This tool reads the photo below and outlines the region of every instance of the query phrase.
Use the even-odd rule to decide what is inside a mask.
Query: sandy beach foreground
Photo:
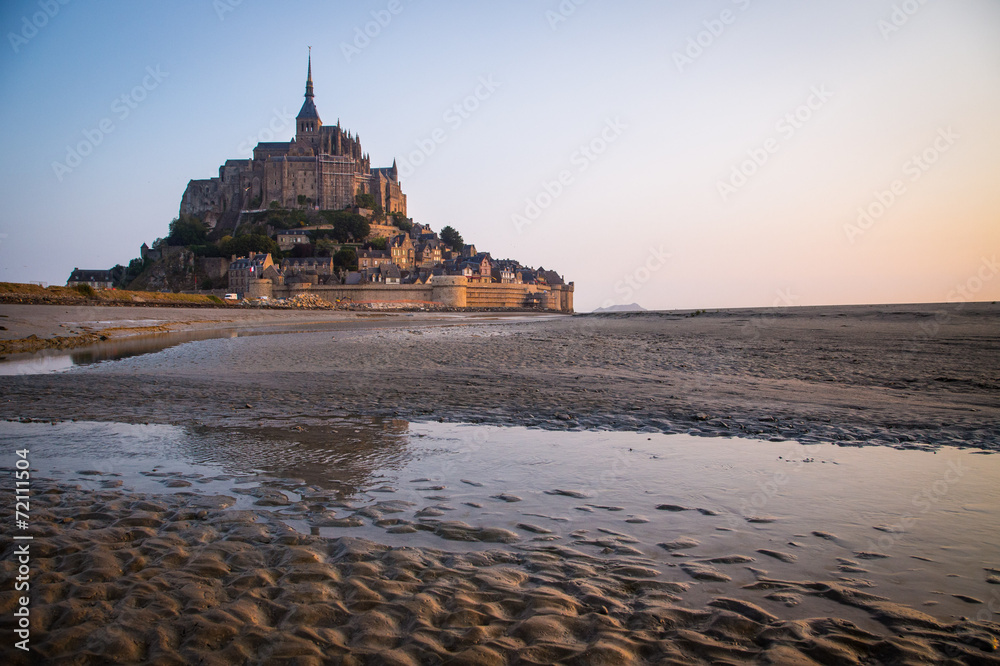
[[[388,546],[347,536],[334,540],[300,534],[275,522],[262,522],[253,512],[228,510],[234,499],[193,494],[147,495],[109,491],[85,492],[38,482],[34,516],[39,525],[32,545],[36,591],[32,611],[33,649],[46,663],[259,664],[632,664],[769,663],[782,664],[937,663],[996,664],[1000,623],[971,619],[947,623],[845,581],[812,582],[761,577],[754,587],[777,597],[816,596],[869,614],[881,622],[881,630],[868,630],[849,620],[823,616],[783,619],[748,601],[719,595],[701,610],[680,603],[689,583],[665,581],[640,558],[601,558],[559,544],[521,553],[503,548],[474,552]],[[17,603],[6,589],[1,598],[7,663],[29,663],[10,649],[11,619]],[[13,568],[5,561],[5,579]]]
[[[520,321],[425,314],[333,319],[300,312],[233,321],[175,310],[123,309],[109,315],[2,307],[6,339],[81,330],[81,322],[112,329],[153,327],[215,330],[221,335],[172,347],[167,333],[158,352],[78,365],[67,371],[1,377],[0,417],[39,452],[31,487],[31,656],[45,663],[267,664],[1000,663],[1000,557],[992,530],[934,534],[936,525],[995,522],[994,483],[962,471],[1000,448],[1000,308],[984,304],[539,318]],[[914,507],[893,523],[886,500],[861,488],[835,502],[829,488],[839,461],[790,451],[805,474],[787,476],[777,455],[759,469],[718,460],[711,475],[697,449],[707,436],[757,438],[790,447],[883,445],[905,450],[863,449],[932,460],[928,480],[901,489],[903,503],[929,492],[920,547],[901,529]],[[583,440],[547,460],[527,430],[517,432],[528,472],[513,477],[485,454],[504,456],[504,442],[450,433],[419,456],[414,444],[428,435],[390,424],[436,421],[544,428],[573,439],[588,430],[627,430],[643,444],[619,446],[615,455],[577,454],[583,462],[615,472],[586,488],[571,472],[564,486],[534,487],[547,474],[567,473]],[[20,664],[31,660],[12,647],[18,607],[14,531],[0,534],[0,625],[3,655]],[[152,434],[132,469],[112,458],[130,459],[126,423],[180,427],[185,444],[178,449]],[[662,469],[679,475],[673,481],[652,462],[669,450],[656,439],[672,432],[692,435]],[[407,469],[402,453],[419,462],[448,454],[436,474],[390,479]],[[364,438],[356,419],[384,420],[390,438],[377,445]],[[222,470],[162,471],[178,461],[178,452]],[[13,497],[14,456],[8,452],[1,464],[4,496]],[[955,472],[939,454],[951,447],[973,448]],[[647,476],[618,507],[609,497],[642,472]],[[71,420],[108,423],[112,430],[75,430]],[[809,506],[838,526],[802,522]],[[14,524],[13,500],[0,505],[4,525]]]

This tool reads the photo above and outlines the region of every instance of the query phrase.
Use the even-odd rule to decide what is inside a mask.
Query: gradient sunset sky
[[[577,310],[636,301],[648,309],[1000,300],[1000,8],[997,0],[720,0],[697,2],[578,0],[489,3],[419,0],[359,2],[200,0],[95,3],[78,0],[10,1],[2,3],[0,215],[0,281],[65,282],[72,268],[108,268],[137,256],[140,245],[165,235],[189,180],[215,176],[225,159],[246,158],[257,140],[289,140],[304,91],[307,49],[311,45],[317,108],[324,122],[356,130],[375,167],[400,163],[411,217],[436,229],[452,225],[481,250],[557,271],[575,283]]]

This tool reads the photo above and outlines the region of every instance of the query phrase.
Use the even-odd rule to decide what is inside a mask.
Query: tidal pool
[[[863,613],[822,601],[753,587],[763,578],[813,584],[819,581],[844,581],[942,619],[981,615],[997,620],[1000,602],[1000,456],[949,448],[900,450],[884,447],[858,448],[626,432],[558,432],[532,429],[356,418],[301,425],[278,423],[255,429],[199,428],[88,422],[0,422],[0,436],[11,451],[28,448],[34,474],[87,488],[117,488],[135,492],[224,494],[238,498],[236,508],[260,511],[263,520],[281,521],[295,529],[326,537],[357,536],[396,546],[415,546],[451,550],[556,548],[571,557],[630,558],[658,570],[662,578],[690,584],[685,600],[697,604],[726,593],[772,608],[802,605],[798,612],[842,616],[864,625]]]

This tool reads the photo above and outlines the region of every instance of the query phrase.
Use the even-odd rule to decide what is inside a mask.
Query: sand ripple
[[[413,664],[436,663],[486,664],[783,663],[1000,663],[1000,624],[966,620],[948,623],[866,591],[861,583],[784,580],[764,577],[742,588],[747,594],[766,593],[766,608],[742,597],[716,596],[701,611],[681,605],[692,587],[730,579],[714,566],[742,564],[754,559],[736,554],[680,563],[689,582],[667,580],[652,561],[637,555],[594,556],[560,544],[526,545],[463,553],[408,547],[392,547],[357,538],[326,539],[293,532],[267,512],[231,510],[232,498],[199,498],[193,495],[143,496],[110,489],[90,492],[37,482],[33,508],[38,531],[34,542],[32,626],[35,656],[47,663],[266,664]],[[784,619],[774,608],[793,606],[812,596],[867,614],[875,623],[864,628],[838,618]],[[428,526],[445,538],[504,544],[521,538],[508,530],[443,521]],[[0,630],[9,631],[14,604],[11,536],[0,535],[4,556],[0,577]],[[405,506],[383,502],[385,514]]]

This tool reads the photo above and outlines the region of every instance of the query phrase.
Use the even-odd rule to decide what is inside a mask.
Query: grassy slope
[[[41,287],[37,285],[16,283],[0,283],[0,302],[15,303],[40,303],[88,305],[129,305],[136,304],[159,305],[212,306],[222,306],[226,303],[216,297],[205,295],[119,290],[96,290],[93,296],[87,296],[73,288],[60,286]]]

